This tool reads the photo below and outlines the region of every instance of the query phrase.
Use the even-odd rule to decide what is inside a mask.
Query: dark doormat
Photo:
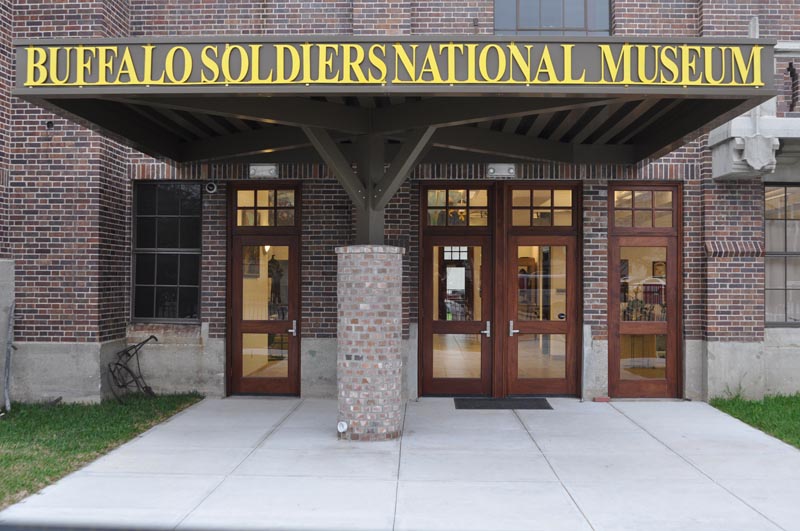
[[[455,408],[460,409],[497,410],[508,409],[533,410],[548,410],[552,409],[546,398],[530,397],[532,398],[506,398],[502,399],[488,398],[454,398]]]

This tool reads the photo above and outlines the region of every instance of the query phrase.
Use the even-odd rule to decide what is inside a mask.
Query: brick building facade
[[[14,396],[30,400],[59,396],[75,400],[98,399],[105,391],[103,368],[115,350],[154,333],[160,345],[149,348],[142,363],[152,385],[160,391],[197,389],[212,394],[230,393],[231,219],[231,184],[251,181],[249,164],[236,161],[185,163],[157,160],[97,131],[88,122],[81,125],[11,95],[14,38],[171,37],[318,35],[366,36],[493,35],[496,27],[495,1],[368,1],[358,0],[265,1],[247,0],[200,2],[156,0],[59,1],[13,0],[0,6],[0,115],[0,259],[14,260],[16,313]],[[738,391],[752,395],[800,390],[800,339],[787,316],[783,326],[765,322],[765,181],[791,185],[793,159],[781,151],[772,168],[723,179],[716,174],[713,150],[732,139],[697,133],[670,154],[629,164],[516,161],[515,183],[540,184],[577,183],[581,214],[578,226],[580,305],[576,394],[588,398],[609,395],[610,202],[609,185],[616,182],[637,185],[674,183],[682,216],[676,228],[680,254],[680,323],[672,323],[679,340],[677,395],[698,400]],[[300,394],[325,397],[336,393],[337,271],[335,248],[356,242],[357,210],[329,166],[317,161],[276,162],[278,180],[296,183],[299,196]],[[133,199],[136,182],[216,182],[216,193],[202,192],[199,309],[195,319],[136,319],[134,310],[135,212]],[[800,133],[796,125],[797,75],[799,8],[794,2],[648,1],[610,0],[608,10],[611,36],[696,38],[749,36],[756,16],[761,36],[779,41],[774,73],[779,96],[758,112],[781,125],[780,146],[789,146]],[[418,394],[425,363],[421,356],[422,296],[424,223],[421,201],[433,182],[448,190],[463,183],[496,183],[485,162],[469,162],[455,157],[453,161],[425,162],[416,167],[384,209],[384,243],[403,248],[402,327],[407,395]],[[551,131],[559,124],[518,117],[501,124],[482,124],[489,129]],[[218,123],[188,121],[187,130],[224,127]]]

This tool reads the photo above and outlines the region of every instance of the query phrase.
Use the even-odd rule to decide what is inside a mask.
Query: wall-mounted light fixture
[[[250,164],[249,171],[249,177],[253,179],[264,178],[278,178],[278,168],[277,164],[266,163],[264,164]]]
[[[489,163],[486,167],[486,176],[490,178],[516,178],[518,173],[516,164],[510,163]]]

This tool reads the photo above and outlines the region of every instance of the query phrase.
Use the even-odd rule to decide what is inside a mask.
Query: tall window
[[[609,0],[495,0],[495,34],[500,35],[563,36],[608,36],[610,32],[610,21]]]
[[[766,322],[774,324],[800,323],[800,186],[778,186],[766,185],[765,193],[766,271],[765,316]]]
[[[197,183],[136,183],[134,190],[135,214],[135,227],[133,317],[140,320],[199,320],[201,244],[201,185]]]

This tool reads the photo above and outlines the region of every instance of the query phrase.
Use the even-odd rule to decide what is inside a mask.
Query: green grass
[[[800,448],[800,394],[789,396],[779,396],[767,397],[759,401],[750,401],[737,397],[725,399],[715,399],[710,402],[713,406],[749,424],[794,446]]]
[[[154,397],[132,396],[124,406],[111,399],[98,404],[13,404],[11,411],[0,420],[0,508],[5,507],[42,488],[201,399],[197,393]]]

